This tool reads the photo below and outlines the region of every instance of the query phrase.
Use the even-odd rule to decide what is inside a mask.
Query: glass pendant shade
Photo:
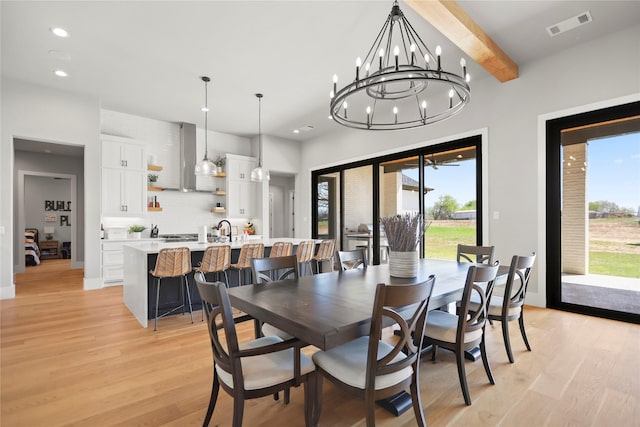
[[[194,171],[195,175],[204,176],[212,176],[216,175],[216,165],[212,161],[208,159],[208,143],[207,139],[208,129],[208,83],[211,78],[204,76],[200,79],[205,82],[205,107],[202,109],[205,113],[205,125],[204,129],[205,135],[205,152],[204,156],[202,160],[196,163]]]
[[[258,139],[259,151],[258,166],[252,170],[251,175],[251,181],[256,182],[270,181],[270,174],[268,170],[263,170],[262,165],[262,146],[261,123],[261,100],[263,95],[259,93],[254,95],[258,98],[259,104],[259,126]]]
[[[206,156],[200,161],[196,163],[195,168],[195,175],[201,175],[210,176],[215,174],[216,168],[215,164],[210,160]]]

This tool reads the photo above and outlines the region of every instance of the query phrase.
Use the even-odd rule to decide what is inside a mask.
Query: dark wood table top
[[[366,271],[354,270],[343,272],[331,272],[301,277],[296,280],[288,280],[230,288],[228,292],[232,306],[280,329],[306,342],[322,349],[328,349],[368,333],[377,283],[403,284],[418,283],[426,280],[432,273],[437,277],[429,308],[437,308],[460,298],[468,269],[471,264],[440,260],[422,259],[420,264],[417,277],[410,279],[390,277],[388,264],[369,267]]]

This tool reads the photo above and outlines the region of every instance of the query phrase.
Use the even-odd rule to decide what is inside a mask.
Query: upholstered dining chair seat
[[[285,332],[280,329],[273,326],[267,323],[266,323],[264,324],[263,324],[261,329],[263,336],[267,337],[270,336],[276,336],[286,341],[287,340],[294,338],[293,336]]]
[[[336,378],[349,385],[361,389],[365,388],[369,338],[367,335],[354,340],[326,351],[315,353],[313,356],[314,363]],[[377,376],[375,382],[375,389],[381,389],[386,388],[399,383],[408,378],[412,375],[413,371],[412,366],[408,366],[401,370],[390,374]],[[383,341],[380,341],[377,356],[379,360],[393,350],[392,346]],[[393,358],[391,363],[404,359],[403,354],[399,354]]]
[[[456,335],[459,321],[457,315],[438,310],[434,310],[429,313],[425,329],[425,335],[432,338],[442,341],[452,343],[456,343]],[[482,328],[465,333],[464,342],[471,342],[481,338],[483,333]]]
[[[502,307],[504,303],[504,298],[501,296],[492,296],[489,301],[488,308],[488,315],[493,316],[502,316]],[[480,304],[479,300],[476,296],[472,296],[470,303],[471,311],[477,311]],[[522,308],[521,306],[507,308],[507,316],[512,316],[517,315],[521,312]]]
[[[250,390],[264,388],[291,380],[293,377],[294,350],[291,348],[277,352],[242,358],[242,370],[244,381],[244,388]],[[284,341],[280,338],[275,336],[265,336],[249,342],[245,343],[239,345],[240,350],[244,350],[257,348],[275,344]],[[217,363],[215,368],[220,380],[230,387],[234,387],[232,374],[223,370]],[[311,359],[301,353],[301,375],[307,374],[313,371],[315,367]]]

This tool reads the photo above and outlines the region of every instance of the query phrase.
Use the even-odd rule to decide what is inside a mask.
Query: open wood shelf
[[[224,172],[220,173],[219,173],[215,175],[212,176],[218,178],[222,178],[226,177],[226,173]]]
[[[225,208],[215,208],[210,211],[213,213],[226,213],[226,212]]]
[[[152,186],[148,186],[148,191],[164,191],[164,187]]]
[[[224,191],[216,191],[212,194],[219,196],[225,196],[227,193]]]
[[[152,171],[162,171],[163,169],[163,167],[159,165],[155,165],[149,164],[147,166],[147,170]]]
[[[147,207],[148,211],[150,211],[161,212],[163,209],[159,207]]]

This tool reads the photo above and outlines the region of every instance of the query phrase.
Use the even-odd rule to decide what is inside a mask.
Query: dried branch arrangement
[[[426,229],[423,216],[418,213],[406,213],[387,217],[382,217],[380,221],[384,228],[389,245],[390,251],[404,252],[415,251]]]

